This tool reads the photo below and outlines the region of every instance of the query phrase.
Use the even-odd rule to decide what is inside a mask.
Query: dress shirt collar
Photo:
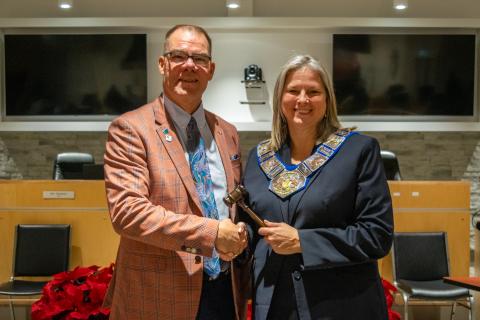
[[[171,100],[164,94],[163,96],[164,100],[164,105],[168,113],[178,128],[185,131],[187,126],[190,121],[191,117],[194,117],[197,123],[197,125],[200,131],[207,125],[202,101],[196,111],[191,115],[176,104]]]

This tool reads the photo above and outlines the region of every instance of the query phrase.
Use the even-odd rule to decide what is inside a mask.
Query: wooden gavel
[[[237,185],[234,189],[223,198],[224,202],[230,207],[236,203],[261,227],[265,227],[266,226],[263,220],[246,204],[245,204],[244,200],[247,193],[246,188],[242,185]]]

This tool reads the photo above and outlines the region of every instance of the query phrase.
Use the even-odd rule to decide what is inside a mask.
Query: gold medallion
[[[295,170],[291,171],[284,171],[273,178],[271,182],[271,190],[276,194],[283,198],[299,190],[305,186],[306,178],[303,174]]]
[[[333,157],[343,144],[351,135],[357,133],[347,129],[340,129],[336,132],[331,134],[325,142],[320,144],[314,153],[289,171],[285,165],[276,154],[271,145],[270,140],[266,140],[259,143],[257,147],[257,158],[259,165],[270,181],[269,189],[281,198],[285,198],[303,189],[307,185],[310,176],[326,163]]]

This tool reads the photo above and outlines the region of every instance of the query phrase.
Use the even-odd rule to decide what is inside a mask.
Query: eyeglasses
[[[186,52],[178,50],[174,50],[164,53],[164,55],[169,57],[169,58],[173,63],[180,64],[186,63],[189,58],[191,58],[194,64],[198,66],[207,67],[211,60],[211,58],[209,55],[205,54],[195,54],[195,53],[190,55]]]

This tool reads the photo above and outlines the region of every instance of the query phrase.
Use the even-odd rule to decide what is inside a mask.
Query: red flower
[[[382,283],[387,303],[389,320],[400,320],[401,318],[399,313],[391,309],[394,302],[394,298],[393,293],[397,292],[397,288],[392,284],[388,281],[382,278]]]
[[[113,263],[108,267],[100,269],[98,266],[82,267],[77,267],[73,270],[68,272],[64,272],[54,275],[52,280],[45,285],[42,292],[42,297],[32,305],[31,314],[33,320],[101,320],[108,319],[110,310],[102,307],[104,297],[113,273]]]

